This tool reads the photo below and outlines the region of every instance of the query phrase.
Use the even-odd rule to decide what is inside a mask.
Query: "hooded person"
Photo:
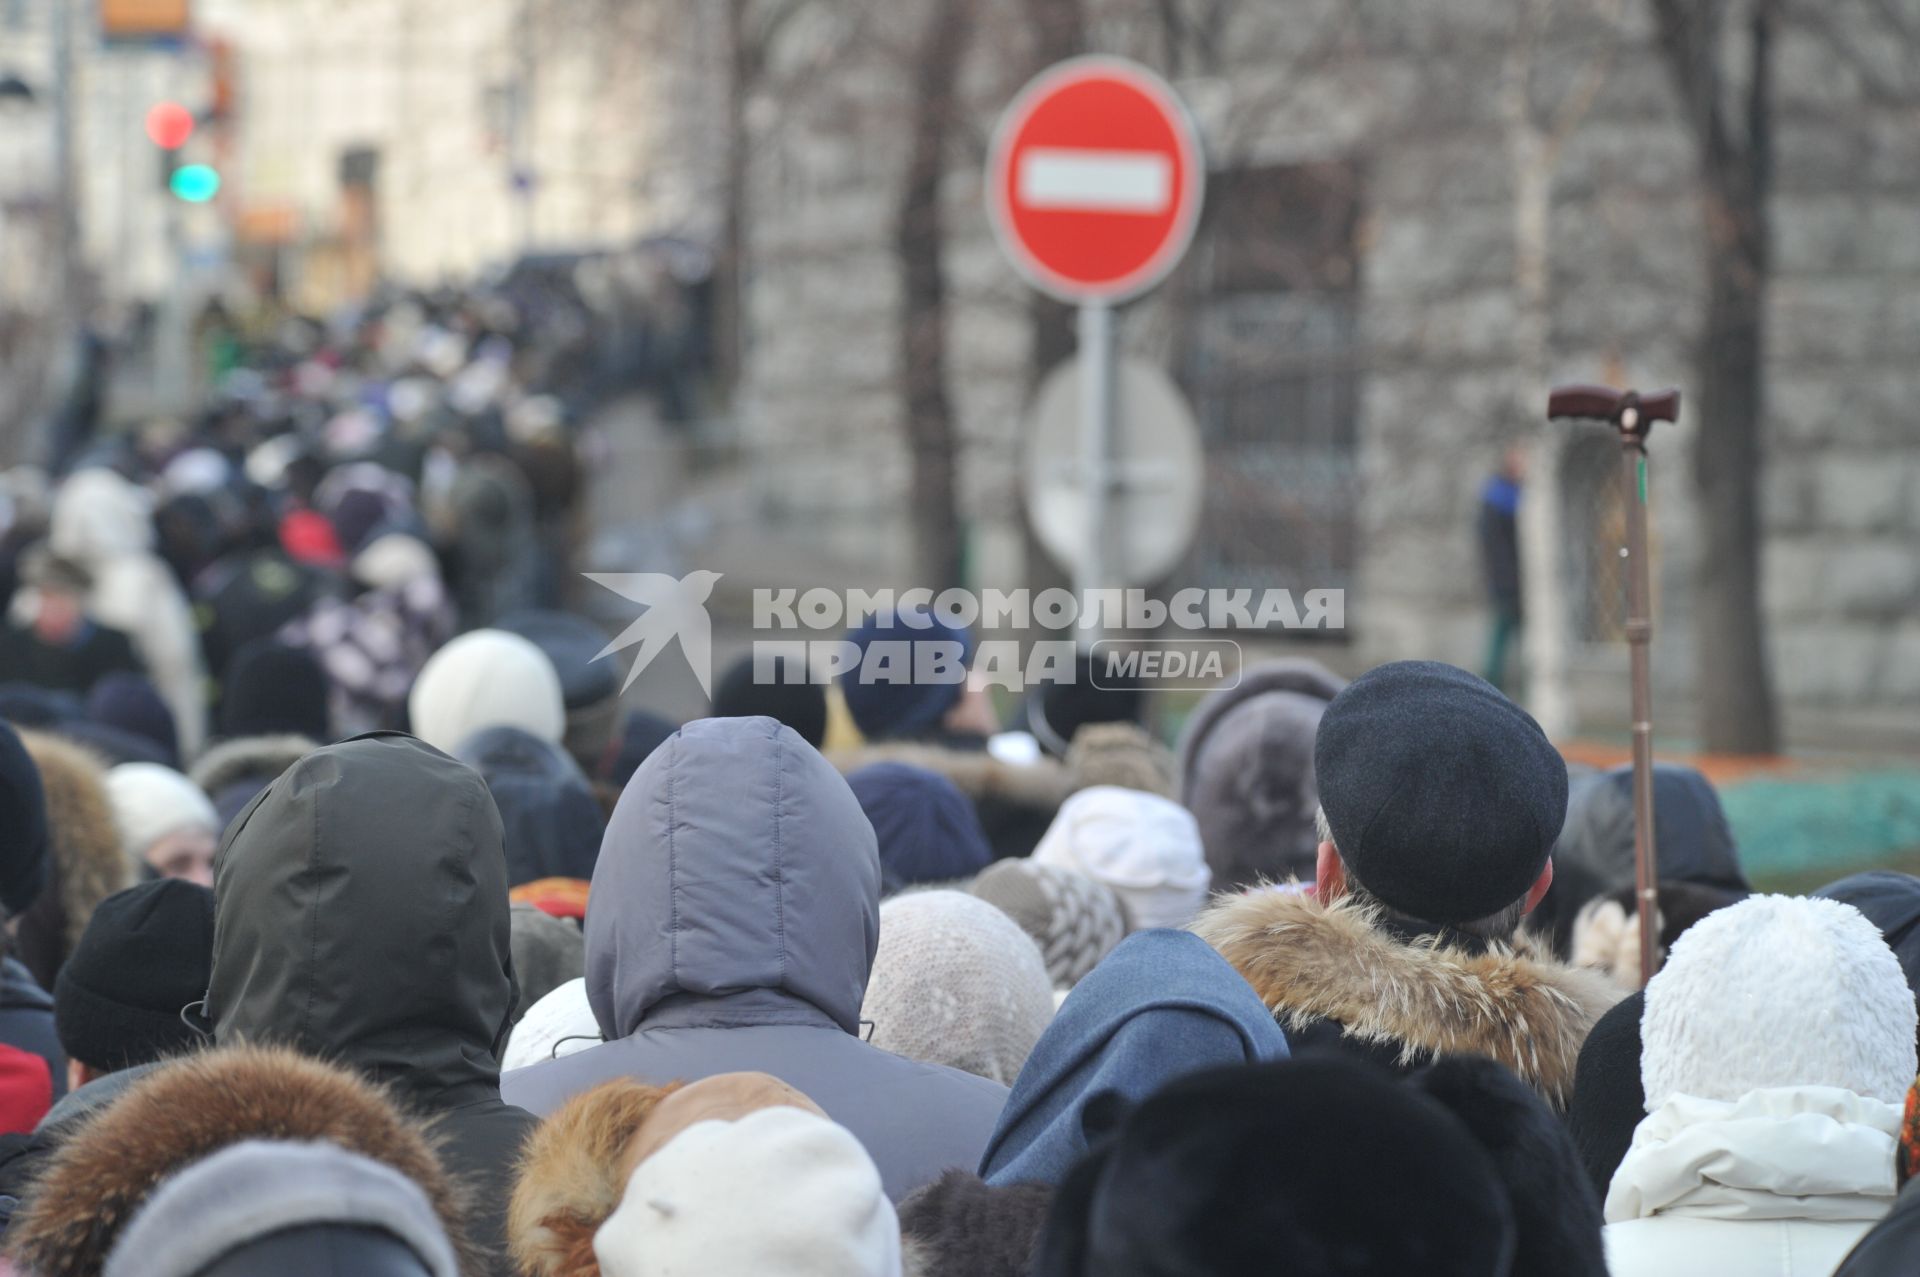
[[[1566,1121],[1594,1189],[1603,1201],[1615,1173],[1632,1144],[1634,1132],[1646,1115],[1645,1095],[1641,1075],[1641,1022],[1645,1004],[1644,993],[1636,990],[1599,1019],[1581,1050]]]
[[[1128,926],[1124,908],[1114,889],[1082,872],[1022,859],[997,860],[973,880],[968,889],[974,895],[1002,910],[1039,945],[1055,990],[1072,989],[1127,936]]]
[[[1632,771],[1630,764],[1595,774],[1570,787],[1565,823],[1553,847],[1556,880],[1531,924],[1552,933],[1556,952],[1571,956],[1578,944],[1583,911],[1594,899],[1625,891],[1635,885]],[[1686,884],[1711,897],[1715,907],[1743,898],[1752,891],[1716,789],[1697,768],[1660,762],[1653,767],[1655,830],[1663,895],[1669,884]],[[1601,924],[1618,930],[1625,923],[1632,934],[1619,942],[1622,951],[1638,951],[1638,923],[1630,890],[1619,916]],[[1663,919],[1663,934],[1670,932],[1670,920]]]
[[[1066,800],[1032,855],[1032,863],[1079,871],[1109,886],[1121,899],[1132,930],[1185,926],[1206,903],[1210,874],[1193,815],[1175,802],[1136,790],[1102,786],[1079,791]]]
[[[285,1049],[247,1047],[203,1053],[146,1075],[60,1147],[20,1208],[6,1237],[7,1254],[21,1269],[41,1277],[102,1277],[103,1272],[228,1277],[266,1272],[287,1277],[335,1277],[336,1269],[304,1267],[327,1253],[318,1235],[308,1232],[299,1247],[264,1246],[251,1252],[258,1263],[217,1265],[227,1252],[267,1242],[277,1218],[296,1230],[320,1222],[309,1212],[319,1202],[338,1210],[346,1200],[323,1192],[331,1172],[314,1158],[293,1167],[246,1159],[253,1176],[229,1173],[221,1181],[238,1193],[252,1180],[252,1192],[242,1199],[197,1191],[183,1201],[174,1181],[217,1154],[258,1148],[257,1140],[342,1150],[392,1171],[425,1198],[464,1275],[487,1271],[485,1254],[468,1242],[464,1194],[440,1161],[434,1136],[379,1088],[345,1069]],[[405,1191],[381,1175],[386,1206],[398,1210]],[[377,1267],[348,1270],[369,1277],[390,1277]],[[134,1231],[148,1207],[160,1212]]]
[[[1495,1165],[1464,1125],[1435,1100],[1369,1066],[1324,1057],[1214,1070],[1176,1081],[1131,1110],[1101,1114],[1109,1134],[1054,1195],[1033,1277],[1241,1277],[1255,1273],[1285,1273],[1292,1277],[1504,1277],[1516,1252],[1513,1212]]]
[[[1319,805],[1314,766],[1315,741],[1322,713],[1346,683],[1314,661],[1274,660],[1246,670],[1238,685],[1209,693],[1188,718],[1179,743],[1180,799],[1196,817],[1217,891],[1235,891],[1261,882],[1313,877],[1316,852],[1315,814]]]
[[[602,1277],[663,1277],[696,1272],[706,1277],[757,1277],[776,1272],[785,1277],[902,1277],[901,1239],[897,1217],[871,1157],[852,1133],[819,1114],[787,1105],[759,1109],[736,1120],[697,1121],[637,1164],[618,1207],[593,1237]]]
[[[106,787],[122,849],[128,859],[153,876],[181,879],[211,887],[212,863],[222,825],[213,804],[204,791],[179,772],[159,764],[134,762],[113,767],[106,775]]]
[[[879,762],[855,770],[845,777],[877,837],[881,865],[883,894],[892,895],[915,885],[950,883],[971,878],[992,863],[992,852],[973,806],[951,781],[934,771],[897,762]]]
[[[1832,1277],[1909,1277],[1920,1270],[1920,1190],[1902,1191],[1891,1211],[1867,1233],[1834,1272]]]
[[[189,778],[205,792],[214,805],[218,826],[223,831],[250,801],[303,756],[321,747],[319,741],[299,734],[233,738],[215,745],[203,753],[189,772]]]
[[[577,1096],[541,1123],[526,1144],[508,1213],[508,1232],[514,1255],[527,1277],[588,1277],[598,1272],[592,1249],[594,1235],[620,1204],[636,1166],[688,1128],[700,1122],[736,1121],[766,1108],[787,1107],[820,1114],[810,1099],[765,1073],[719,1074],[688,1085],[651,1086],[625,1078],[606,1083]]]
[[[29,1132],[66,1087],[66,1065],[55,1030],[52,999],[20,962],[0,948],[0,1134]],[[15,730],[0,722],[0,909],[9,920],[29,908],[44,891],[50,878],[46,800],[36,766]]]
[[[213,966],[204,1010],[217,1045],[273,1041],[325,1056],[384,1084],[417,1113],[437,1119],[449,1171],[476,1184],[485,1197],[504,1201],[515,1155],[533,1117],[500,1099],[498,1059],[510,1029],[515,996],[501,819],[479,775],[411,736],[379,732],[314,751],[273,782],[229,827],[215,867],[216,923]],[[497,1215],[478,1217],[475,1233],[497,1275],[508,1272]]]
[[[98,467],[79,470],[62,483],[54,501],[49,532],[50,550],[83,566],[92,578],[87,611],[102,624],[131,637],[144,668],[173,714],[183,758],[196,755],[205,736],[206,714],[200,646],[188,602],[165,562],[153,553],[154,533],[149,495],[113,471]]]
[[[948,625],[923,608],[871,616],[846,636],[861,660],[840,675],[836,689],[865,744],[862,748],[835,752],[833,761],[847,773],[876,762],[901,762],[944,774],[973,803],[996,858],[1029,855],[1071,788],[1070,777],[1058,760],[1043,757],[1028,763],[1005,762],[988,751],[988,739],[999,729],[991,703],[967,672],[975,647],[967,630]]]
[[[42,989],[52,989],[58,973],[100,902],[136,881],[135,863],[123,853],[101,765],[89,751],[57,738],[36,733],[23,733],[21,739],[38,770],[45,796],[50,853],[46,886],[14,922],[13,949]]]
[[[1851,907],[1831,900],[1757,896],[1709,916],[1683,936],[1646,989],[1641,1065],[1647,1113],[1612,1181],[1605,1204],[1607,1258],[1612,1277],[1653,1277],[1710,1272],[1727,1277],[1826,1277],[1893,1204],[1896,1190],[1895,1151],[1905,1097],[1916,1073],[1916,1006],[1898,962],[1872,923]]]
[[[714,688],[711,717],[770,717],[790,727],[814,748],[821,748],[826,738],[828,711],[826,687],[807,676],[803,668],[790,668],[787,659],[775,658],[763,682],[756,675],[756,657],[747,654],[728,667]]]
[[[1074,988],[1030,1055],[1017,1079],[980,1163],[980,1174],[993,1186],[1030,1183],[1058,1184],[1088,1149],[1090,1113],[1110,1094],[1135,1103],[1183,1074],[1230,1064],[1259,1063],[1287,1058],[1287,1040],[1243,979],[1203,942],[1185,932],[1149,931],[1131,936]]]
[[[1601,1204],[1564,1122],[1506,1068],[1485,1058],[1459,1057],[1442,1060],[1412,1076],[1409,1082],[1458,1117],[1488,1155],[1512,1205],[1515,1228],[1515,1253],[1508,1277],[1608,1277],[1603,1253]]]
[[[310,651],[267,638],[250,641],[235,654],[224,679],[219,712],[220,737],[227,740],[264,736],[297,735],[320,742],[332,738],[329,714],[330,685],[325,671]]]
[[[529,640],[500,630],[476,630],[460,636],[435,653],[420,671],[407,700],[413,733],[436,749],[450,753],[481,729],[497,726],[518,727],[544,742],[559,745],[565,732],[565,709],[560,681],[549,658]]]
[[[1621,994],[1601,976],[1559,964],[1538,951],[1518,926],[1553,881],[1550,850],[1563,822],[1567,779],[1565,764],[1533,719],[1483,680],[1449,665],[1419,661],[1384,664],[1352,682],[1325,708],[1315,743],[1315,769],[1322,810],[1314,893],[1264,889],[1222,899],[1193,926],[1236,967],[1284,1026],[1293,1045],[1333,1046],[1403,1071],[1451,1054],[1483,1054],[1510,1068],[1559,1110],[1565,1106],[1580,1048],[1594,1022]]]
[[[697,720],[680,729],[635,772],[610,822],[595,871],[586,930],[586,993],[604,1045],[515,1071],[503,1080],[508,1099],[543,1115],[592,1085],[623,1075],[656,1084],[748,1069],[768,1072],[805,1093],[865,1143],[895,1199],[948,1169],[975,1163],[1005,1099],[1005,1087],[952,1069],[907,1060],[860,1040],[860,1011],[878,941],[880,871],[874,833],[842,777],[793,731],[767,718]]]
[[[245,1140],[169,1176],[131,1219],[106,1261],[101,1277],[239,1277],[270,1272],[277,1277],[460,1277],[458,1257],[423,1187],[392,1167],[323,1141]]]
[[[571,756],[560,747],[516,726],[486,727],[461,743],[452,755],[481,773],[498,809],[504,830],[509,887],[551,878],[591,880],[606,822],[591,786]]]
[[[509,614],[495,623],[499,630],[520,635],[539,647],[553,665],[561,684],[565,714],[563,745],[584,774],[597,767],[613,741],[620,710],[621,678],[616,664],[599,659],[610,637],[592,621],[570,613],[544,609],[530,609]]]
[[[1039,949],[1012,920],[992,905],[959,891],[931,890],[894,897],[880,905],[880,938],[861,1012],[861,1021],[872,1024],[870,1043],[907,1058],[948,1066],[1006,1085],[1012,1083],[1054,1014],[1053,987]]]

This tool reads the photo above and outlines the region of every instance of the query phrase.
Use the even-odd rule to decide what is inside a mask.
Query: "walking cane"
[[[1647,549],[1647,474],[1646,441],[1653,422],[1676,420],[1681,395],[1677,388],[1647,395],[1590,385],[1568,385],[1551,390],[1547,410],[1548,419],[1571,418],[1603,421],[1615,427],[1622,445],[1628,509],[1627,531],[1628,585],[1626,636],[1630,651],[1636,889],[1640,927],[1641,985],[1653,976],[1658,959],[1659,901],[1653,801],[1650,648],[1652,625],[1650,611],[1651,575]]]

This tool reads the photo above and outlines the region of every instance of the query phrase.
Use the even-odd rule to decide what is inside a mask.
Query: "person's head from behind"
[[[763,661],[748,654],[731,665],[721,677],[712,695],[711,717],[741,717],[768,716],[786,725],[817,750],[826,736],[828,711],[825,685],[812,680],[803,660],[782,655]]]
[[[869,740],[936,738],[942,735],[985,736],[997,730],[997,720],[985,690],[968,677],[975,646],[968,630],[947,624],[923,608],[876,614],[847,635],[860,661],[839,675],[844,700],[858,730]]]
[[[1487,1154],[1458,1118],[1416,1090],[1357,1062],[1320,1057],[1211,1071],[1175,1081],[1118,1119],[1117,1129],[1062,1183],[1043,1234],[1035,1277],[1232,1277],[1273,1272],[1298,1277],[1368,1277],[1419,1273],[1431,1277],[1503,1277],[1515,1252],[1514,1218],[1507,1194]]]
[[[62,966],[53,988],[55,1029],[69,1063],[68,1084],[74,1089],[101,1076],[200,1048],[205,1040],[183,1013],[204,996],[211,972],[214,918],[213,895],[209,888],[176,878],[163,878],[131,887],[106,898],[95,910],[68,961]]]
[[[1442,663],[1410,661],[1379,666],[1347,686],[1325,710],[1314,749],[1321,808],[1316,883],[1322,901],[1348,899],[1406,922],[1504,943],[1552,885],[1551,848],[1565,818],[1567,766],[1534,720],[1484,680]]]
[[[993,861],[992,850],[972,801],[948,778],[925,768],[889,761],[861,766],[845,778],[875,831],[879,846],[883,891],[890,895],[916,885],[954,882],[973,877]]]
[[[402,733],[374,733],[314,751],[289,767],[235,819],[222,844],[215,871],[217,929],[206,1011],[216,1042],[278,1041],[333,1058],[400,1085],[428,1083],[439,1096],[495,1085],[514,1000],[508,895],[501,820],[482,778],[473,770]]]
[[[160,877],[183,879],[210,888],[220,823],[212,802],[200,788],[179,772],[156,763],[132,762],[113,767],[106,776],[107,792],[123,848],[129,858]]]
[[[1898,961],[1872,923],[1851,906],[1831,900],[1758,895],[1707,916],[1686,932],[1646,989],[1641,1029],[1641,1072],[1649,1114],[1679,1095],[1730,1103],[1756,1091],[1793,1087],[1835,1088],[1898,1108],[1916,1076],[1916,1006]]]
[[[460,636],[435,653],[422,668],[407,699],[412,732],[437,750],[450,753],[476,732],[492,726],[515,726],[551,743],[562,744],[567,724],[562,685],[550,659],[531,640],[501,630],[481,629]]]

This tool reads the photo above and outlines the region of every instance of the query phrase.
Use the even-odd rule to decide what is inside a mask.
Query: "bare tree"
[[[1773,167],[1773,61],[1779,0],[1749,0],[1739,7],[1722,0],[1651,0],[1660,50],[1693,140],[1697,166],[1697,199],[1706,234],[1707,301],[1700,344],[1693,459],[1702,541],[1694,602],[1702,740],[1710,751],[1747,754],[1774,753],[1779,743],[1775,696],[1766,648],[1761,569],[1760,489],[1763,449],[1765,320],[1772,263],[1768,209]],[[1744,39],[1733,39],[1736,16],[1744,20]]]
[[[945,232],[940,186],[948,170],[948,150],[962,109],[958,93],[959,73],[972,25],[971,0],[933,0],[911,63],[908,158],[895,223],[895,243],[902,279],[900,367],[907,439],[911,453],[910,513],[920,583],[937,589],[962,583],[963,545],[957,495],[958,450],[953,407],[947,383],[948,299],[943,267]]]

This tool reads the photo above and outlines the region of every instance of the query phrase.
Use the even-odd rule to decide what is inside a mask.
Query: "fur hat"
[[[880,905],[880,938],[860,1016],[874,1025],[870,1041],[883,1049],[920,1061],[946,1065],[1010,1086],[1053,1015],[1053,985],[1038,947],[1009,917],[987,902],[958,891],[924,891],[895,897]]]
[[[871,1158],[852,1135],[825,1118],[793,1108],[779,1107],[757,1111],[739,1120],[697,1122],[638,1165],[619,1206],[595,1235],[594,1246],[604,1277],[656,1277],[695,1272],[712,1277],[897,1277],[903,1272],[898,1221]]]
[[[325,1141],[393,1169],[420,1187],[462,1261],[461,1272],[484,1272],[487,1263],[466,1241],[464,1196],[442,1169],[433,1137],[399,1111],[383,1090],[347,1071],[282,1048],[238,1047],[194,1055],[143,1077],[71,1137],[51,1158],[7,1233],[8,1257],[37,1277],[87,1277],[98,1272],[129,1222],[167,1177],[216,1152],[251,1139]]]
[[[1433,1100],[1370,1066],[1323,1057],[1206,1072],[1173,1082],[1119,1121],[1116,1133],[1069,1176],[1054,1199],[1034,1277],[1234,1277],[1271,1272],[1310,1277],[1421,1274],[1426,1277],[1483,1277],[1507,1273],[1516,1248],[1512,1207],[1491,1159],[1457,1118]]]
[[[432,1277],[461,1277],[453,1248],[422,1187],[396,1169],[322,1141],[245,1140],[215,1153],[164,1180],[130,1222],[106,1262],[103,1277],[196,1277],[218,1263],[222,1272],[241,1270],[234,1260],[251,1255],[249,1271],[273,1271],[278,1265],[258,1247],[273,1247],[283,1234],[290,1250],[321,1245],[323,1238],[343,1239],[346,1234],[373,1234],[412,1262],[408,1269]]]
[[[43,989],[52,989],[59,970],[100,902],[135,881],[135,865],[122,850],[105,784],[105,772],[97,758],[82,747],[40,733],[21,733],[22,742],[39,770],[46,802],[50,854],[48,883],[33,905],[17,918],[14,935],[15,951]]]
[[[178,771],[153,763],[136,762],[119,764],[107,773],[106,787],[122,849],[130,860],[140,861],[148,849],[162,839],[187,830],[199,830],[216,837],[222,829],[213,804],[199,787]]]
[[[930,770],[898,762],[876,762],[849,773],[845,778],[877,835],[884,893],[891,894],[918,884],[952,882],[973,877],[994,858],[974,806],[948,778]]]
[[[1077,870],[1012,858],[996,861],[974,879],[968,890],[1004,911],[1039,945],[1055,988],[1070,989],[1127,936],[1127,920],[1118,895],[1105,884]]]
[[[560,744],[567,725],[561,683],[550,660],[532,641],[503,631],[482,629],[463,634],[435,653],[422,669],[409,695],[409,713],[414,735],[443,752],[452,753],[472,734],[486,727],[502,725],[519,727],[549,743]]]
[[[1328,705],[1319,726],[1313,759],[1320,802],[1345,866],[1377,899],[1404,914],[1434,924],[1464,923],[1495,913],[1525,895],[1546,864],[1565,817],[1568,783],[1566,764],[1534,720],[1486,681],[1447,664],[1402,660],[1377,667],[1350,684]]]
[[[1170,799],[1177,797],[1176,765],[1172,753],[1133,722],[1090,723],[1077,731],[1066,751],[1065,762],[1074,790],[1102,785],[1135,789]]]
[[[1901,1105],[1916,1074],[1916,1006],[1899,964],[1874,925],[1857,910],[1836,901],[1759,895],[1708,916],[1679,939],[1667,964],[1648,984],[1642,1030],[1642,1076],[1649,1113],[1677,1095],[1733,1102],[1755,1090],[1792,1086],[1831,1086],[1892,1105]]]
[[[1260,881],[1312,876],[1316,846],[1315,816],[1319,803],[1314,770],[1315,741],[1321,716],[1346,682],[1311,660],[1276,660],[1247,669],[1236,686],[1211,692],[1189,716],[1180,740],[1180,799],[1196,814],[1217,890],[1233,890]]]
[[[906,1270],[910,1277],[1029,1277],[1053,1193],[1052,1185],[1032,1183],[993,1187],[964,1170],[954,1170],[909,1195],[898,1207]]]
[[[1558,1116],[1511,1072],[1488,1058],[1468,1056],[1445,1059],[1415,1074],[1411,1082],[1458,1117],[1489,1155],[1514,1211],[1516,1249],[1508,1277],[1606,1277],[1600,1198],[1591,1185],[1571,1136]]]
[[[1204,905],[1211,876],[1193,815],[1175,802],[1138,791],[1102,786],[1080,791],[1067,799],[1032,855],[1033,862],[1081,871],[1107,884],[1121,897],[1133,929],[1184,926]]]

